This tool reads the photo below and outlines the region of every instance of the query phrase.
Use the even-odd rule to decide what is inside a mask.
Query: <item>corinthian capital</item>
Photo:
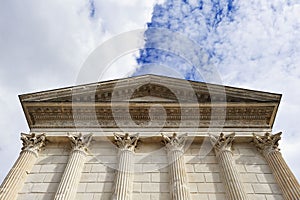
[[[178,150],[183,151],[183,150],[185,143],[186,140],[185,140],[187,136],[187,134],[184,134],[180,136],[177,136],[176,132],[175,134],[174,132],[172,136],[168,136],[162,133],[163,141],[165,144],[168,150]]]
[[[135,148],[137,144],[139,138],[139,134],[130,135],[127,133],[124,135],[119,134],[115,133],[114,134],[114,138],[117,146],[122,150],[127,150],[134,151]]]
[[[264,154],[267,154],[274,151],[279,151],[280,149],[278,148],[279,144],[278,143],[281,138],[282,131],[276,134],[273,135],[267,132],[264,136],[259,136],[253,133],[253,141],[256,146],[258,150]]]
[[[45,144],[46,137],[45,134],[41,134],[37,135],[35,133],[29,134],[21,133],[21,137],[23,148],[22,146],[22,151],[24,151],[28,150],[34,152],[34,153],[38,153],[40,150]]]
[[[90,143],[92,139],[92,135],[93,135],[92,133],[84,135],[81,134],[83,133],[73,134],[69,134],[68,132],[68,136],[71,142],[71,147],[72,145],[73,150],[80,150],[86,152]]]
[[[208,135],[210,136],[210,140],[216,152],[218,153],[222,151],[231,151],[232,144],[235,136],[235,133],[230,134],[226,136],[222,133],[221,133],[219,137],[216,137],[212,135]]]

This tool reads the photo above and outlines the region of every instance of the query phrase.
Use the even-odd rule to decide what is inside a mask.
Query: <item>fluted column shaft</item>
[[[231,150],[232,143],[234,139],[235,134],[234,133],[227,136],[225,136],[222,132],[219,137],[210,136],[211,140],[212,143],[217,156],[221,174],[225,186],[226,194],[228,200],[246,200],[248,199],[237,170],[234,164],[233,155],[232,151]]]
[[[112,197],[113,200],[131,200],[132,193],[133,187],[133,183],[134,161],[134,150],[137,144],[139,138],[139,134],[131,135],[131,136],[127,133],[124,135],[116,134],[115,132],[114,136],[116,144],[119,149],[119,159],[117,173],[115,179],[115,185]]]
[[[75,199],[77,191],[77,188],[80,181],[82,169],[83,169],[85,161],[86,153],[81,150],[73,150],[71,153],[70,157],[67,164],[63,175],[57,191],[54,199],[57,200],[71,200]]]
[[[21,133],[21,140],[23,141],[23,145],[22,150],[18,158],[6,177],[0,187],[0,200],[15,200],[17,197],[19,191],[21,190],[28,173],[30,173],[32,168],[35,163],[38,156],[38,152],[44,144],[45,140],[45,134],[38,135],[32,134],[27,134]]]
[[[285,200],[300,200],[300,187],[299,183],[294,175],[283,158],[280,152],[278,147],[278,143],[281,138],[281,132],[273,135],[267,132],[264,136],[258,136],[254,134],[254,142],[259,151],[263,154],[274,175],[277,182],[282,191]]]
[[[18,193],[22,188],[23,184],[26,179],[27,174],[29,173],[37,159],[37,154],[34,152],[27,150],[26,151],[22,151],[19,156],[14,165],[3,182],[0,188],[0,200],[12,200],[16,199]]]
[[[171,196],[173,200],[188,200],[190,199],[190,195],[187,184],[187,177],[186,173],[184,160],[183,153],[181,150],[171,150],[168,152],[169,162],[170,180]]]
[[[265,155],[265,157],[279,185],[282,190],[284,198],[287,200],[299,200],[300,198],[300,186],[297,180],[284,160],[280,152],[278,151],[274,151]]]
[[[182,135],[178,137],[176,133],[175,133],[171,136],[169,136],[162,134],[164,143],[165,143],[168,154],[169,167],[170,177],[170,192],[172,200],[187,200],[191,199],[190,194],[187,183],[187,177],[184,160],[184,149],[185,141],[187,134]]]
[[[245,192],[242,184],[237,170],[234,165],[233,160],[233,155],[231,151],[226,150],[224,151],[220,151],[218,154],[218,159],[220,167],[221,174],[224,180],[223,181],[225,185],[227,195],[229,200],[247,200],[247,196]]]
[[[121,149],[123,150],[120,150],[119,158],[118,169],[116,177],[114,194],[113,195],[113,199],[116,200],[130,200],[133,186],[133,172],[134,154],[135,153],[130,150],[126,149]]]
[[[82,171],[84,166],[86,155],[87,148],[92,138],[92,134],[84,135],[80,134],[76,135],[69,135],[69,138],[71,142],[72,148],[72,150],[67,164],[62,177],[56,193],[54,199],[55,200],[73,200],[77,197],[76,196],[78,185],[80,181]]]

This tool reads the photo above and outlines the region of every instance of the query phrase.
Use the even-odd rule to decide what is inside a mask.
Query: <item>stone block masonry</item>
[[[189,145],[181,156],[182,162],[178,167],[185,170],[185,178],[178,177],[173,180],[176,167],[171,168],[170,157],[166,144],[149,140],[146,142],[142,140],[135,149],[132,170],[131,186],[129,185],[131,193],[129,197],[124,199],[141,199],[145,200],[162,199],[176,199],[172,195],[185,185],[176,184],[177,190],[174,191],[174,186],[170,187],[178,180],[185,180],[187,196],[182,193],[181,199],[205,199],[209,200],[218,199],[233,199],[226,194],[227,188],[219,158],[211,145],[210,151],[201,151],[200,148],[203,144],[203,140],[195,140]],[[95,140],[90,143],[82,166],[78,176],[79,178],[73,199],[89,199],[94,200],[98,199],[107,200],[115,198],[114,195],[118,192],[116,189],[116,182],[122,175],[118,173],[120,161],[120,148],[111,140],[104,141],[100,140]],[[63,181],[64,173],[66,173],[68,163],[72,157],[73,148],[70,142],[63,141],[59,143],[53,142],[49,142],[40,152],[33,165],[26,175],[22,186],[16,198],[19,200],[36,199],[45,200],[53,200],[58,193],[60,185]],[[252,142],[233,142],[231,150],[231,156],[232,164],[235,168],[245,193],[247,199],[252,200],[257,199],[267,200],[276,199],[286,199],[280,186],[268,162]],[[169,138],[174,136],[170,133]]]

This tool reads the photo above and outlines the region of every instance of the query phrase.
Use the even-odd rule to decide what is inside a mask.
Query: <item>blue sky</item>
[[[75,85],[82,66],[89,55],[100,45],[107,40],[115,37],[123,32],[150,27],[164,27],[179,33],[201,47],[201,52],[205,52],[208,56],[198,60],[197,66],[207,67],[212,66],[217,70],[223,84],[232,86],[279,93],[284,95],[275,121],[274,132],[283,131],[283,138],[280,144],[283,155],[296,175],[300,179],[298,147],[300,143],[300,135],[298,131],[300,108],[300,41],[300,3],[295,0],[282,1],[278,0],[221,1],[207,1],[152,0],[97,0],[93,1],[75,0],[62,1],[58,0],[45,1],[31,0],[25,2],[10,0],[1,3],[0,12],[0,122],[0,127],[2,131],[0,145],[0,158],[7,158],[1,160],[0,171],[0,181],[6,175],[19,153],[21,144],[19,140],[20,132],[29,132],[17,95],[26,93]],[[166,71],[160,73],[168,74],[170,70],[189,79],[195,79],[214,80],[202,74],[195,74],[196,68],[175,55],[153,51],[136,49],[115,61],[107,72],[100,78],[93,78],[88,82],[94,82],[106,79],[118,78],[153,70],[147,65],[143,67],[137,65],[136,57],[140,63],[155,62],[166,67]],[[144,47],[151,46],[151,30],[145,33],[147,41]],[[144,52],[145,56],[139,57],[139,52]]]

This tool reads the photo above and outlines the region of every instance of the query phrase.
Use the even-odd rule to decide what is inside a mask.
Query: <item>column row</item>
[[[9,199],[14,200],[21,189],[28,173],[33,166],[40,150],[45,144],[46,136],[43,134],[38,135],[34,134],[23,134],[22,132],[21,137],[23,144],[22,150],[19,157],[0,187],[0,200],[4,200]],[[267,133],[263,136],[253,134],[253,139],[254,143],[258,149],[265,157],[281,189],[286,200],[295,200],[300,199],[300,187],[295,177],[285,162],[278,148],[278,143],[281,133],[274,135]],[[69,159],[54,198],[56,200],[70,200],[75,199],[77,188],[88,151],[88,147],[92,139],[92,134],[83,135],[81,133],[73,135],[68,135],[72,148]],[[231,148],[235,133],[225,136],[222,132],[218,137],[210,135],[211,142],[214,149],[220,166],[220,170],[226,190],[227,200],[246,200],[247,196],[235,165]],[[119,160],[112,199],[117,200],[131,200],[133,179],[134,151],[139,139],[139,134],[131,135],[126,133],[126,135],[114,134],[115,143],[119,150]],[[177,200],[186,200],[190,199],[190,195],[187,183],[187,175],[185,169],[184,157],[183,156],[187,134],[178,136],[175,132],[172,136],[162,134],[163,141],[167,150],[170,175],[170,191],[172,199]]]

